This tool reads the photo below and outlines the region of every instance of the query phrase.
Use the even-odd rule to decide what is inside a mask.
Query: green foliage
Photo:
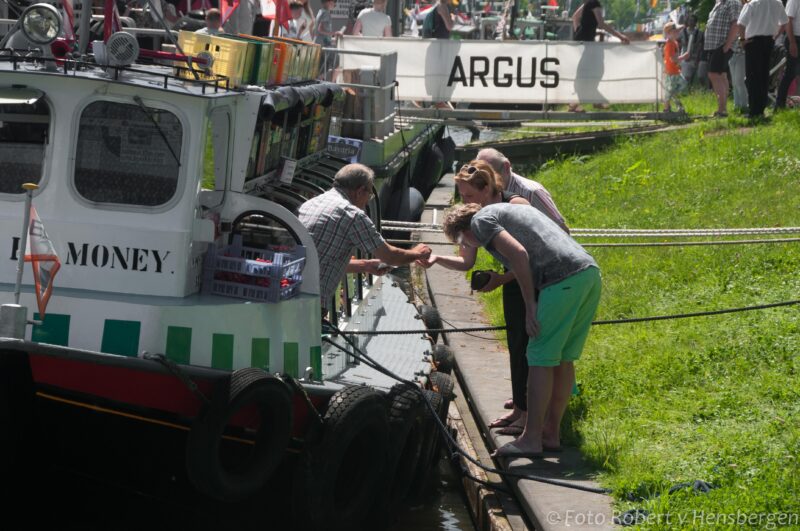
[[[800,307],[791,307],[690,319],[593,327],[577,371],[581,394],[571,402],[564,443],[579,445],[585,455],[599,467],[601,481],[613,489],[620,511],[639,506],[652,512],[647,529],[701,527],[699,518],[717,518],[709,528],[738,529],[740,523],[725,515],[753,515],[749,528],[768,528],[789,515],[789,527],[800,528],[800,465]],[[621,139],[615,148],[600,154],[547,163],[534,177],[548,188],[572,227],[673,228],[800,226],[800,115],[790,112],[776,115],[769,124],[752,127],[740,118],[709,121],[653,137]],[[589,248],[603,270],[604,291],[597,320],[699,311],[797,299],[800,292],[800,244],[778,244],[650,248]],[[682,490],[670,495],[665,492],[675,483],[697,479],[710,482],[719,487],[704,495]],[[499,291],[484,297],[493,323],[502,322]],[[481,254],[479,267],[486,268],[490,258]]]

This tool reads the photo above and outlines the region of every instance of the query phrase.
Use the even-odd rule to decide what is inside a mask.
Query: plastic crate
[[[208,52],[215,58],[211,70],[212,74],[224,76],[228,79],[231,87],[237,87],[248,84],[251,78],[256,51],[254,43],[243,40],[237,40],[220,36],[212,36],[183,31],[179,32],[179,43],[186,54],[195,55],[204,51]],[[192,74],[182,69],[178,74],[185,78],[193,78]],[[213,79],[213,76],[200,74],[201,79]]]
[[[205,261],[203,290],[208,293],[263,302],[276,302],[293,297],[298,293],[302,280],[302,273],[305,263],[304,248],[298,247],[293,254],[241,246],[241,240],[238,235],[231,246],[219,250],[212,244],[209,248]],[[218,276],[242,275],[242,280],[236,281]],[[285,278],[291,282],[288,286],[282,286],[280,281]],[[258,260],[268,260],[272,263],[267,263]]]
[[[238,35],[225,35],[224,38],[238,40],[252,44],[255,50],[251,74],[249,78],[249,83],[254,85],[263,86],[267,85],[273,63],[273,53],[274,43],[256,39],[244,34]]]

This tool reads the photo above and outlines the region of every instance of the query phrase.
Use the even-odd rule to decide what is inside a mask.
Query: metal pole
[[[26,191],[23,228],[17,255],[17,273],[14,296],[15,304],[19,304],[21,285],[23,276],[24,260],[27,244],[30,219],[30,212],[32,200],[32,194],[34,190],[38,189],[38,185],[33,183],[24,183],[22,186]]]
[[[79,54],[83,55],[87,53],[90,36],[90,26],[92,18],[91,0],[82,0],[81,4],[81,8],[79,32]]]

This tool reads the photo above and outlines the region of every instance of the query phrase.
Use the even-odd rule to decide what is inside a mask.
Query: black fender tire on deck
[[[454,382],[451,375],[446,374],[439,372],[432,372],[429,377],[432,385],[441,396],[440,420],[447,426],[449,407],[451,401],[455,398],[454,389]],[[437,440],[438,444],[436,451],[438,455],[443,448],[447,449],[447,443],[441,435]]]
[[[450,136],[442,137],[435,142],[442,154],[443,158],[443,163],[442,176],[452,170],[455,159],[455,154],[456,146],[454,140]],[[442,179],[440,175],[439,180]]]
[[[354,530],[361,529],[373,507],[383,503],[376,494],[381,492],[389,457],[389,426],[385,399],[380,393],[366,386],[351,386],[336,392],[329,401],[319,437],[307,438],[307,443],[296,465],[293,489],[293,509],[295,528],[310,531]]]
[[[387,397],[390,401],[389,414],[389,464],[386,475],[386,483],[388,491],[384,497],[384,503],[374,506],[368,521],[377,528],[387,527],[393,520],[402,503],[406,499],[418,466],[426,433],[426,408],[419,389],[412,388],[404,384],[397,384],[390,391]]]
[[[455,357],[451,348],[448,345],[440,344],[435,346],[433,353],[433,359],[437,368],[437,372],[448,374],[451,374],[455,364]]]
[[[0,469],[3,479],[3,487],[0,491],[7,502],[17,489],[27,486],[27,482],[34,483],[36,474],[31,475],[31,464],[36,463],[40,457],[33,458],[38,453],[35,449],[38,437],[34,437],[35,391],[28,353],[11,350],[0,350],[0,455],[4,456]]]
[[[424,405],[425,409],[425,434],[416,471],[414,475],[409,492],[409,496],[414,499],[420,499],[420,497],[428,486],[428,482],[432,469],[438,465],[439,453],[439,440],[441,436],[437,422],[427,405]],[[435,412],[435,417],[441,417],[442,403],[442,399],[441,395],[430,390],[424,390],[423,393],[430,403]]]
[[[420,317],[426,328],[431,329],[443,329],[443,322],[439,313],[435,307],[427,305],[420,305],[418,310]],[[434,344],[438,341],[439,332],[431,332],[430,335]]]
[[[282,460],[291,435],[292,417],[292,393],[282,381],[258,368],[247,368],[233,372],[229,378],[220,382],[215,389],[211,403],[194,423],[187,439],[186,452],[186,464],[188,477],[197,490],[213,498],[223,501],[238,501],[248,498],[261,489]],[[245,457],[235,464],[223,460],[220,452],[226,427],[233,416],[243,408],[255,406],[260,416],[260,422],[255,435],[255,444]]]

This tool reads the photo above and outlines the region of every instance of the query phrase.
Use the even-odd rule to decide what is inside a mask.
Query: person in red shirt
[[[674,100],[678,112],[683,112],[684,109],[678,95],[684,91],[687,85],[686,80],[682,77],[679,61],[685,60],[688,56],[688,52],[680,56],[678,55],[679,47],[678,39],[679,33],[679,27],[672,22],[668,22],[664,27],[663,32],[667,40],[663,51],[665,71],[666,76],[665,83],[665,99],[664,112],[671,112],[671,104]]]

